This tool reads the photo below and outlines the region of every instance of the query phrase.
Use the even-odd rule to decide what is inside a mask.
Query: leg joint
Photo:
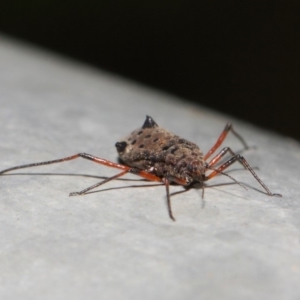
[[[232,127],[232,123],[227,123],[224,130],[228,132]]]
[[[129,173],[136,174],[134,175],[139,175],[139,174],[141,170],[140,170],[137,168],[130,168],[129,171]]]

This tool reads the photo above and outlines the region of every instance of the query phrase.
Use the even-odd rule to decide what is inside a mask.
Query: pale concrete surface
[[[81,159],[61,164],[23,170],[0,177],[0,299],[222,299],[300,299],[300,211],[299,184],[300,146],[295,142],[199,107],[192,106],[172,97],[108,75],[92,68],[0,38],[0,170],[16,165],[59,158],[81,152],[93,154],[113,161],[118,160],[114,143],[142,124],[146,114],[152,116],[158,124],[198,144],[205,152],[214,143],[227,121],[233,121],[236,129],[254,149],[242,153],[253,167],[259,167],[258,174],[273,192],[283,193],[283,198],[273,198],[266,196],[250,174],[237,165],[230,174],[248,186],[248,191],[234,184],[215,186],[219,184],[232,182],[223,176],[209,182],[213,187],[205,189],[205,201],[201,201],[201,190],[194,189],[172,197],[173,212],[178,221],[173,222],[168,218],[164,186],[132,188],[146,182],[132,181],[113,181],[102,189],[119,188],[90,194],[83,197],[69,197],[69,192],[78,191],[101,180],[96,176],[110,176],[117,171]],[[230,135],[224,144],[237,151],[243,148],[236,138]],[[171,192],[182,191],[181,187],[173,186]],[[131,174],[125,178],[139,179]]]

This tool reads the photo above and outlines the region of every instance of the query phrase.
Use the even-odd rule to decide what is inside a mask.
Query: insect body
[[[185,186],[189,186],[196,182],[200,182],[203,186],[204,182],[220,174],[226,175],[235,181],[231,176],[223,172],[227,168],[235,162],[238,161],[250,172],[264,189],[269,196],[282,196],[279,194],[273,194],[257,175],[247,162],[243,156],[234,153],[228,146],[224,148],[213,158],[207,162],[207,159],[219,148],[230,131],[240,140],[247,150],[248,146],[240,135],[234,131],[231,123],[227,124],[214,146],[213,146],[205,156],[197,145],[182,138],[158,126],[154,120],[148,115],[142,127],[134,131],[128,136],[115,144],[122,163],[116,163],[84,153],[81,153],[60,159],[18,166],[0,171],[0,174],[19,169],[62,162],[71,160],[81,157],[104,165],[123,170],[119,173],[79,192],[70,193],[70,196],[83,195],[89,191],[107,182],[120,177],[128,173],[133,173],[142,177],[148,180],[162,182],[165,184],[166,188],[168,208],[170,218],[175,221],[171,208],[169,185],[173,182]],[[232,157],[223,164],[218,165],[219,161],[229,152]],[[206,176],[207,170],[212,172]]]
[[[144,170],[161,178],[167,179],[181,184],[188,185],[194,182],[204,181],[204,173],[206,168],[202,152],[197,145],[179,137],[158,126],[152,118],[148,116],[143,126],[135,131],[120,142],[116,143],[116,147],[120,158],[125,164],[136,168],[140,170]]]

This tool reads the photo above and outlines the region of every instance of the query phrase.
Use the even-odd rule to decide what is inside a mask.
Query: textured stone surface
[[[230,175],[248,186],[247,191],[223,176],[210,181],[203,201],[200,190],[195,189],[174,195],[172,199],[173,212],[178,221],[172,222],[168,217],[164,187],[141,181],[138,177],[130,175],[124,180],[117,180],[102,187],[102,191],[79,197],[69,197],[69,192],[78,191],[99,181],[98,177],[116,174],[115,170],[80,159],[60,164],[22,170],[0,177],[0,299],[7,299],[126,299],[300,299],[300,212],[299,183],[300,147],[296,142],[208,110],[186,104],[181,100],[114,77],[95,69],[11,42],[2,37],[0,41],[0,170],[16,165],[59,158],[81,152],[88,153],[114,161],[118,160],[114,143],[143,124],[146,114],[152,116],[159,125],[198,144],[205,153],[212,146],[227,121],[233,121],[235,128],[255,148],[242,153],[253,167],[259,167],[258,174],[271,190],[283,194],[283,198],[267,197],[249,172],[243,170],[239,164],[232,167]],[[243,145],[231,134],[224,144],[239,152]],[[172,186],[172,193],[182,191],[182,187]]]

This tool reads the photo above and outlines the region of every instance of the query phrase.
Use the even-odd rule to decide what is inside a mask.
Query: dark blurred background
[[[120,75],[199,103],[261,126],[268,128],[300,140],[300,106],[299,102],[300,58],[300,1],[284,1],[254,0],[250,1],[202,0],[195,1],[167,0],[128,0],[124,1],[94,0],[79,1],[75,0],[13,0],[0,3],[0,32],[28,41]]]

